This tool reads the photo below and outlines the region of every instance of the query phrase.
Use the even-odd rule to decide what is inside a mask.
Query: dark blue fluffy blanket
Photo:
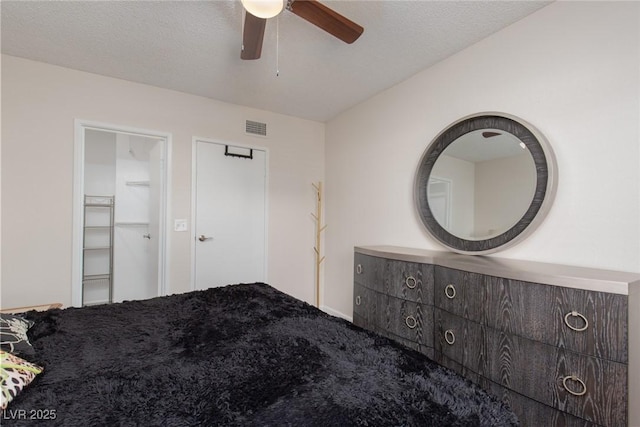
[[[246,284],[119,304],[27,314],[37,324],[28,332],[36,351],[35,361],[46,369],[8,408],[15,414],[19,411],[54,410],[55,420],[42,421],[43,425],[86,426],[389,426],[501,426],[518,424],[513,413],[476,386],[418,353],[324,313],[265,284]],[[5,416],[2,425],[35,425],[36,421],[12,420]]]

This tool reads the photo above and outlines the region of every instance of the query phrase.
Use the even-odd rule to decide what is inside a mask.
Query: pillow
[[[1,390],[0,401],[0,409],[4,410],[8,405],[26,386],[32,382],[35,377],[43,371],[43,368],[4,351],[0,350],[0,377],[1,381],[0,386]]]
[[[30,355],[34,355],[35,352],[28,339],[27,334],[28,329],[35,323],[15,315],[2,313],[4,314],[0,314],[0,349],[15,354]]]

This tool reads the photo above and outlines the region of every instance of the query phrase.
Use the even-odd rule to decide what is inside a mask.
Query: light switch
[[[179,232],[186,232],[187,230],[187,220],[185,219],[175,219],[174,222],[174,231]]]

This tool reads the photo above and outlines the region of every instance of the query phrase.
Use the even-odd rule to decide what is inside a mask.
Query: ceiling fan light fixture
[[[272,18],[276,16],[281,13],[284,8],[285,4],[285,0],[241,0],[241,2],[246,11],[255,16],[259,18],[267,19]]]

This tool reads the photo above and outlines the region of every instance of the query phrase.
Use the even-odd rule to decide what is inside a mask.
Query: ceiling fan
[[[243,44],[240,59],[249,60],[260,58],[267,19],[277,16],[285,8],[296,15],[317,26],[332,35],[349,44],[353,43],[363,33],[364,28],[315,0],[241,0],[246,11],[243,32]]]

